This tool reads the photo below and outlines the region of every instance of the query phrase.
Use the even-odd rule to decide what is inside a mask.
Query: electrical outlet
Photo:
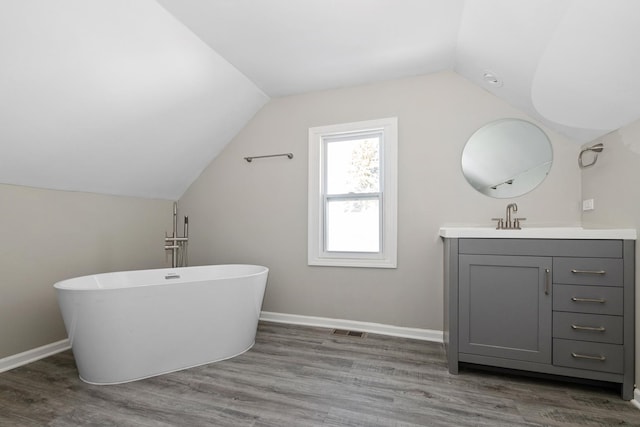
[[[594,199],[587,199],[582,201],[582,210],[585,211],[595,210],[594,204]]]

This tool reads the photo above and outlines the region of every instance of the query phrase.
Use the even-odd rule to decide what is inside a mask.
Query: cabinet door
[[[551,294],[552,290],[551,277],[552,259],[547,257],[478,255],[459,255],[459,352],[464,353],[543,363],[551,363],[552,301]]]

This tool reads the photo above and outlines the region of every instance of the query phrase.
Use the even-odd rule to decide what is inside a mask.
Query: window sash
[[[353,193],[330,195],[324,195],[323,200],[323,217],[322,226],[323,242],[322,246],[324,255],[350,255],[361,254],[365,257],[379,255],[383,252],[384,246],[384,207],[382,193],[379,192],[375,193]],[[331,201],[355,201],[359,200],[378,200],[378,251],[344,251],[328,250],[329,238],[328,207]]]
[[[329,172],[328,169],[329,165],[328,158],[328,144],[335,143],[344,142],[369,138],[378,140],[378,159],[379,163],[378,178],[378,194],[384,189],[384,128],[370,129],[357,131],[328,134],[322,136],[322,154],[321,158],[322,166],[322,195],[328,194],[328,179]],[[347,194],[362,194],[357,192]]]

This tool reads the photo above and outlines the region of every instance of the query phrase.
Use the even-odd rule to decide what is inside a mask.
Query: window
[[[396,268],[397,236],[397,117],[377,120],[309,128],[309,184],[308,265],[392,268]]]

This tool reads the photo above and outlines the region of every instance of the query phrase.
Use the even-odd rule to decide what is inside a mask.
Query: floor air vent
[[[366,338],[366,332],[355,331],[340,329],[333,329],[332,333],[333,335],[346,336],[362,338]]]

